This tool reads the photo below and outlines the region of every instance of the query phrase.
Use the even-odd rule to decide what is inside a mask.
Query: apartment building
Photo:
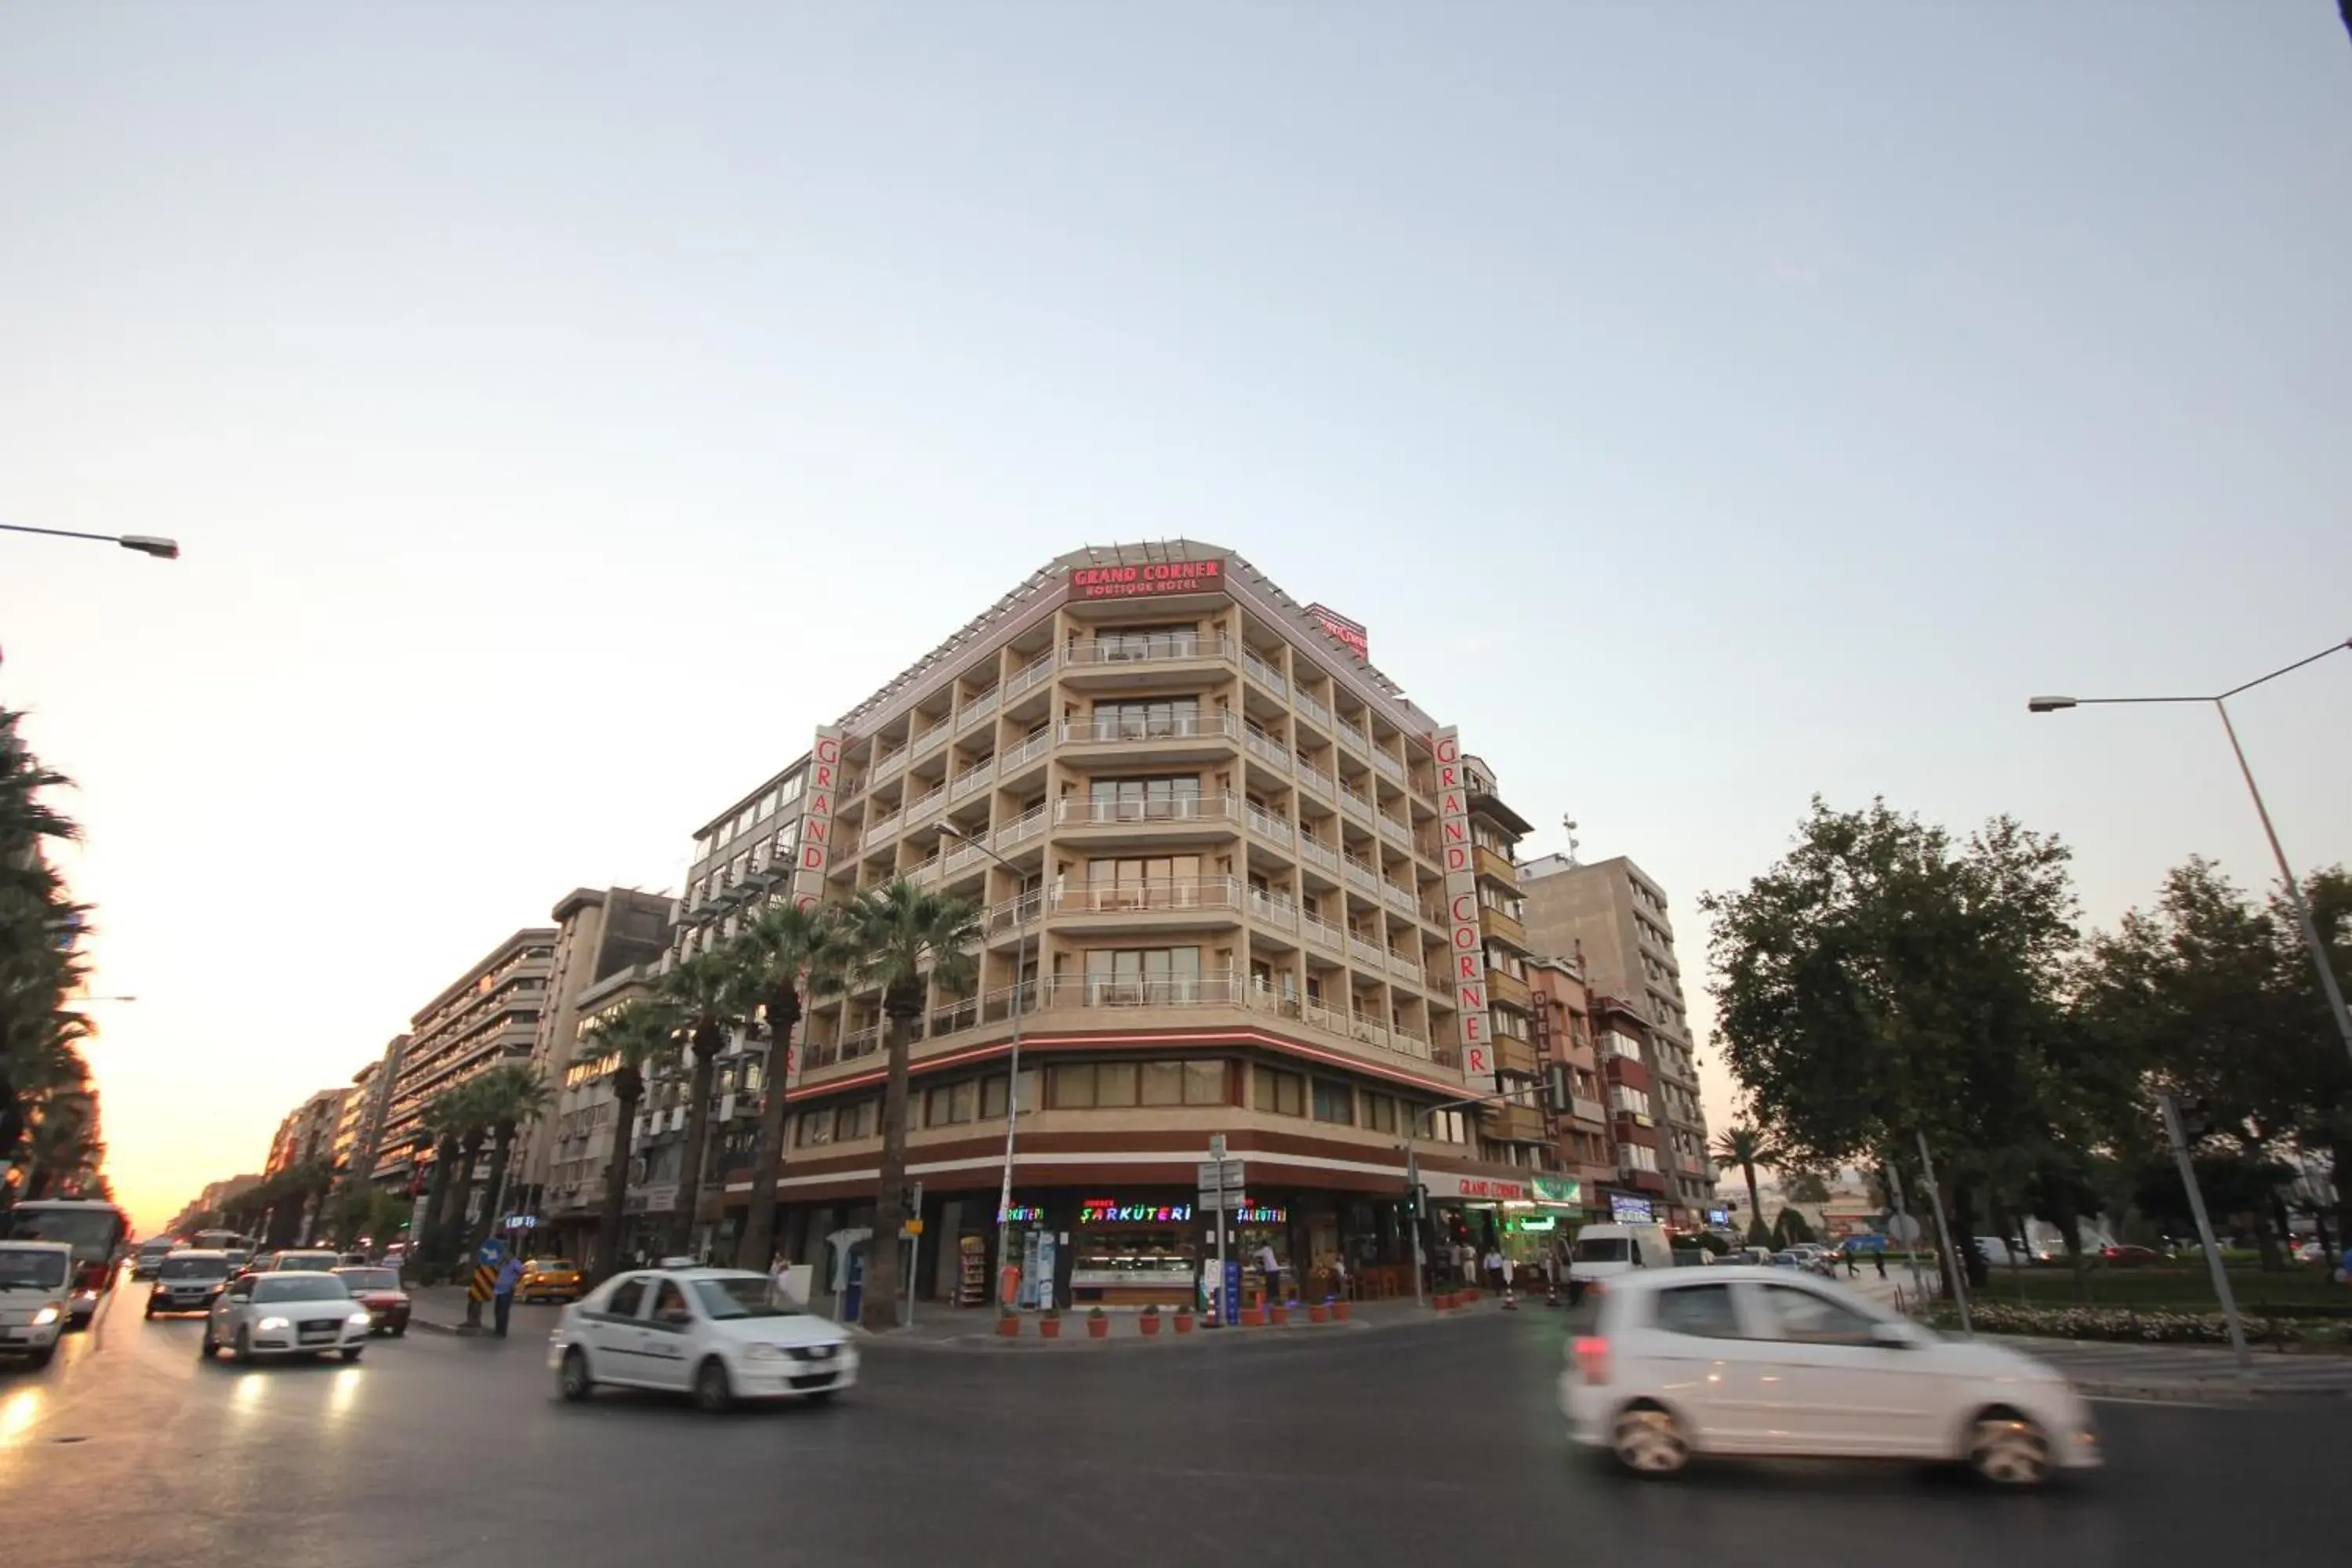
[[[1520,867],[1530,942],[1544,954],[1580,958],[1595,995],[1612,1002],[1616,1034],[1643,1051],[1639,1076],[1649,1079],[1647,1123],[1620,1123],[1619,1158],[1654,1146],[1664,1207],[1659,1217],[1676,1226],[1697,1226],[1711,1204],[1715,1178],[1666,894],[1631,859],[1621,857],[1586,865],[1552,854]],[[1595,1005],[1595,1027],[1603,1029],[1602,1007]]]
[[[977,984],[957,993],[932,986],[912,1058],[911,1169],[923,1184],[922,1294],[982,1300],[1002,1219],[1031,1298],[1046,1279],[1064,1304],[1188,1300],[1213,1233],[1195,1205],[1194,1169],[1215,1135],[1247,1166],[1247,1204],[1231,1239],[1240,1251],[1271,1244],[1292,1279],[1312,1279],[1338,1255],[1375,1288],[1409,1289],[1404,1145],[1412,1139],[1441,1233],[1520,1245],[1511,1216],[1549,1204],[1534,1184],[1558,1159],[1538,1113],[1519,1105],[1460,1105],[1535,1076],[1513,847],[1528,825],[1501,803],[1492,773],[1333,629],[1236,554],[1193,541],[1081,551],[1054,561],[815,738],[810,752],[701,828],[679,913],[677,952],[726,940],[768,900],[838,900],[903,877],[982,910]],[[803,1026],[782,1194],[789,1255],[817,1264],[828,1233],[870,1222],[877,1179],[884,1016],[871,991],[816,999]],[[756,1052],[743,1042],[722,1081],[719,1186],[697,1210],[723,1247],[748,1196],[746,1122],[757,1113]],[[649,1185],[684,1107],[646,1110]],[[1008,1102],[1022,1107],[1011,1204],[998,1211]],[[1023,1032],[1019,1084],[1005,1075],[1016,997]]]
[[[1580,963],[1571,958],[1538,956],[1527,959],[1531,998],[1529,1014],[1540,1064],[1560,1068],[1569,1092],[1566,1105],[1549,1109],[1562,1174],[1573,1182],[1580,1219],[1598,1221],[1613,1219],[1619,1184],[1610,1114],[1605,1105],[1605,1086],[1591,1023],[1591,997]]]
[[[583,999],[599,994],[604,983],[626,972],[659,965],[670,942],[672,897],[623,888],[598,889],[580,888],[567,894],[551,910],[555,932],[546,1007],[541,1012],[531,1054],[534,1067],[552,1092],[567,1083],[583,1020]],[[527,1130],[511,1209],[542,1218],[557,1152],[559,1115],[551,1112]]]
[[[343,1103],[333,1143],[333,1165],[338,1173],[356,1173],[364,1179],[372,1176],[399,1060],[409,1037],[404,1035],[394,1037],[379,1058],[370,1062],[355,1074]]]
[[[555,1100],[544,1123],[550,1137],[538,1215],[542,1234],[541,1247],[585,1263],[592,1258],[615,1145],[617,1102],[613,1085],[614,1061],[585,1046],[585,1035],[597,1021],[653,994],[659,973],[658,961],[632,964],[597,980],[570,1001],[569,1038],[561,1055],[565,1066],[551,1083]],[[641,1177],[629,1191],[632,1234],[624,1240],[635,1243],[635,1225],[648,1213],[667,1215],[674,1211],[677,1133],[664,1140],[671,1152],[670,1191],[658,1194]],[[677,1085],[655,1085],[643,1105],[662,1107],[665,1129],[674,1118],[670,1113],[682,1100]],[[631,1163],[642,1173],[646,1155],[633,1148]],[[657,1212],[647,1207],[656,1195],[663,1200]]]
[[[400,1056],[376,1152],[374,1176],[379,1183],[408,1184],[430,1158],[421,1118],[422,1107],[436,1094],[501,1061],[530,1058],[544,1008],[557,931],[552,928],[529,928],[514,932],[473,964],[413,1016],[406,1046]]]
[[[316,1092],[281,1119],[265,1166],[265,1175],[275,1175],[295,1167],[314,1163],[324,1164],[331,1160],[335,1135],[349,1090],[338,1089]]]

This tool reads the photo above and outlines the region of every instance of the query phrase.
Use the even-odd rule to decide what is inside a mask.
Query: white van
[[[36,1368],[49,1363],[70,1310],[69,1293],[74,1267],[72,1247],[59,1242],[0,1240],[0,1352],[27,1356]]]
[[[1673,1268],[1673,1252],[1664,1227],[1654,1225],[1589,1224],[1576,1233],[1569,1274],[1572,1284],[1587,1284],[1638,1269]]]

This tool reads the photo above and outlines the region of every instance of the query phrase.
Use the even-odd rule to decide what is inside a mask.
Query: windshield
[[[526,1264],[525,1268],[544,1272],[576,1271],[577,1266],[570,1260],[556,1258],[552,1259],[532,1259]]]
[[[58,1241],[71,1245],[78,1259],[102,1260],[111,1257],[123,1229],[121,1218],[113,1209],[102,1205],[66,1207],[27,1204],[18,1205],[8,1216],[8,1235],[14,1239]]]
[[[226,1278],[228,1270],[226,1259],[218,1258],[196,1258],[167,1257],[161,1265],[159,1278],[165,1279],[221,1279]]]
[[[60,1255],[47,1251],[0,1248],[0,1289],[56,1289],[62,1287],[66,1278],[66,1259]]]
[[[172,1251],[177,1243],[170,1239],[153,1240],[142,1244],[137,1250],[142,1257],[161,1257]]]
[[[1580,1239],[1576,1245],[1572,1261],[1586,1262],[1623,1262],[1628,1260],[1628,1239],[1623,1237]]]
[[[274,1266],[278,1270],[312,1270],[331,1268],[339,1261],[338,1255],[325,1252],[289,1252],[279,1256]]]
[[[257,1281],[252,1300],[257,1303],[339,1299],[349,1300],[349,1292],[343,1281],[336,1276],[300,1275],[286,1278],[262,1278]]]
[[[400,1287],[399,1277],[395,1271],[388,1268],[352,1268],[340,1271],[339,1276],[351,1290],[398,1290]]]
[[[715,1320],[726,1320],[796,1315],[799,1311],[780,1292],[772,1280],[765,1277],[742,1277],[693,1281],[693,1289],[705,1314]]]

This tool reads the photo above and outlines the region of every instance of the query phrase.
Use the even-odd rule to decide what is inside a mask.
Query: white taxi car
[[[859,1359],[842,1327],[794,1306],[770,1277],[755,1271],[668,1265],[620,1274],[564,1310],[551,1335],[550,1363],[565,1400],[583,1401],[601,1384],[688,1393],[702,1409],[722,1411],[739,1399],[796,1398],[821,1404],[855,1383]]]
[[[1611,1450],[1627,1470],[1659,1476],[1680,1470],[1694,1454],[1894,1458],[1965,1463],[1983,1479],[2005,1487],[2032,1487],[2057,1469],[2100,1465],[2100,1442],[2086,1403],[2059,1373],[2022,1354],[1990,1343],[1947,1340],[1835,1284],[1782,1268],[1724,1266],[1707,1270],[1634,1273],[1608,1281],[1591,1332],[1571,1340],[1559,1393],[1575,1442]]]
[[[71,1246],[63,1242],[0,1240],[0,1353],[26,1356],[35,1367],[46,1366],[55,1354],[58,1340],[70,1310],[70,1287],[74,1263]]]

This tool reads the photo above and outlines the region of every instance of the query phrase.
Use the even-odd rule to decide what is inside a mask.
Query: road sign
[[[1219,1133],[1211,1137],[1209,1153],[1212,1161],[1222,1162],[1226,1158],[1227,1142],[1224,1134]]]
[[[1239,1160],[1201,1162],[1196,1167],[1197,1185],[1204,1193],[1223,1188],[1238,1192],[1244,1184],[1245,1162]]]
[[[494,1267],[477,1267],[473,1273],[468,1290],[469,1299],[477,1303],[488,1301],[494,1293],[496,1275],[498,1271]]]
[[[499,1237],[492,1237],[485,1239],[478,1249],[477,1259],[478,1264],[494,1270],[503,1263],[506,1253],[506,1243]]]

